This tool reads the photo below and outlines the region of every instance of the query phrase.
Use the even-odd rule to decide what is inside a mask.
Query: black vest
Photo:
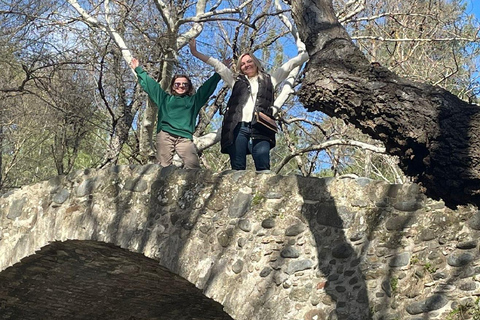
[[[227,104],[227,109],[223,119],[221,139],[221,153],[228,153],[227,148],[234,143],[234,130],[237,125],[242,119],[242,111],[251,93],[251,90],[249,82],[245,75],[239,75],[233,87],[231,96]],[[272,116],[272,107],[274,100],[274,90],[270,75],[263,73],[258,78],[258,91],[254,109],[262,112]],[[269,140],[271,149],[275,146],[275,133],[269,134],[262,133],[252,128],[252,138],[255,139]]]

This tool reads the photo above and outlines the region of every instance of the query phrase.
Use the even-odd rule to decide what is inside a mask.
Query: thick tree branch
[[[331,0],[303,0],[291,1],[293,15],[310,56],[305,72],[305,76],[299,95],[301,101],[308,110],[319,110],[329,115],[346,120],[374,138],[384,142],[388,153],[399,157],[401,167],[405,174],[412,177],[425,188],[426,195],[435,199],[442,198],[449,207],[470,203],[480,205],[480,110],[479,106],[466,103],[446,90],[434,86],[413,82],[399,77],[385,68],[376,64],[372,65],[354,44],[345,30],[336,19]]]

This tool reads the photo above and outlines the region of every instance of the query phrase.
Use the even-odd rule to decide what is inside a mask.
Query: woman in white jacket
[[[246,155],[251,153],[255,164],[256,171],[270,171],[270,149],[275,146],[275,132],[255,129],[251,125],[255,110],[272,116],[276,113],[273,109],[274,97],[274,91],[277,85],[286,79],[292,69],[302,64],[307,58],[290,60],[272,73],[271,75],[263,71],[263,68],[257,58],[252,53],[245,53],[240,56],[237,65],[238,75],[234,74],[227,66],[216,59],[206,56],[197,51],[196,43],[194,39],[189,42],[192,55],[213,66],[227,85],[232,89],[232,93],[227,104],[227,108],[222,125],[221,144],[221,152],[229,154],[231,167],[234,170],[246,170]]]

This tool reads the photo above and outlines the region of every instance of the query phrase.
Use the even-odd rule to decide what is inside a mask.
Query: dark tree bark
[[[2,162],[3,156],[3,108],[4,108],[3,104],[0,103],[0,194],[3,186],[2,172],[3,174],[3,166]]]
[[[370,63],[354,44],[345,30],[336,19],[331,0],[300,0],[291,2],[293,15],[302,39],[305,43],[310,57],[300,92],[300,100],[309,111],[318,110],[331,116],[341,118],[357,127],[374,138],[384,142],[388,153],[399,157],[401,169],[423,187],[426,195],[434,199],[442,199],[451,209],[458,205],[471,204],[480,205],[480,106],[468,104],[444,89],[403,79],[376,63]]]

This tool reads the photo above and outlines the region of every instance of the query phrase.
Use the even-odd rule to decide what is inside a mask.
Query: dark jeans
[[[234,130],[234,144],[229,147],[230,164],[233,170],[246,170],[246,157],[248,153],[251,153],[255,164],[256,171],[266,170],[270,170],[270,144],[268,140],[251,139],[251,129],[247,123],[241,122],[236,127]]]

